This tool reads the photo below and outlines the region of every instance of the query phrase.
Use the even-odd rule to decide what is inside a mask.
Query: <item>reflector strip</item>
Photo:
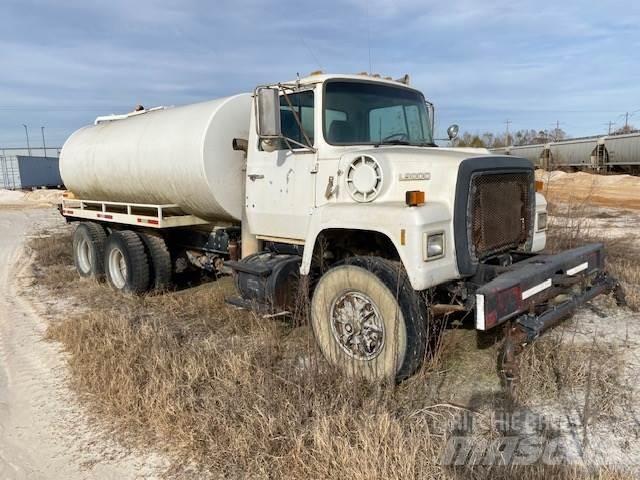
[[[97,214],[97,216],[98,218],[111,219],[113,218],[112,215],[104,214]]]
[[[137,222],[140,223],[145,223],[155,225],[159,225],[159,220],[151,219],[137,218]]]
[[[577,266],[567,270],[567,275],[572,276],[587,269],[588,267],[588,262],[585,262]]]
[[[524,300],[551,287],[552,285],[552,279],[547,279],[547,280],[523,292],[522,293],[522,300]]]
[[[476,294],[476,329],[481,330],[485,330],[486,327],[485,322],[485,311],[484,306],[485,308],[484,302],[485,298],[484,295]]]

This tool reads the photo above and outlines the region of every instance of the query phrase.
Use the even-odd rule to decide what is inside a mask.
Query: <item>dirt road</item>
[[[45,321],[34,313],[30,304],[17,294],[20,288],[18,280],[30,264],[23,247],[27,234],[56,224],[62,220],[52,208],[19,208],[0,205],[0,479],[82,479],[89,478],[114,479],[155,478],[162,469],[163,460],[155,456],[140,457],[125,451],[115,443],[98,436],[92,429],[78,406],[72,393],[65,385],[66,374],[62,355],[54,344],[43,340]]]

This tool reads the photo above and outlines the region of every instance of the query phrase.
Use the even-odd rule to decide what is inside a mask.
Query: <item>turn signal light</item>
[[[536,180],[535,183],[535,188],[536,192],[542,192],[544,189],[544,182],[540,180]]]
[[[425,202],[425,192],[423,191],[413,190],[415,191],[406,191],[406,205],[413,207],[423,205]]]

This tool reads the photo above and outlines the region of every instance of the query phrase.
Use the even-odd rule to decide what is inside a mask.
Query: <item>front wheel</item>
[[[391,379],[401,380],[413,374],[421,365],[425,355],[427,339],[427,310],[419,295],[412,289],[406,274],[399,264],[378,257],[353,257],[344,264],[334,267],[320,278],[313,295],[311,309],[311,320],[316,339],[323,354],[328,361],[350,375],[376,380]]]

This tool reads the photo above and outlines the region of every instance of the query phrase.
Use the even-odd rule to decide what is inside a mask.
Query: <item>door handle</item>
[[[264,175],[260,174],[249,174],[248,177],[251,181],[254,181],[260,179],[264,179]]]
[[[335,177],[331,176],[328,179],[328,181],[325,192],[325,197],[327,200],[329,199],[336,193],[337,189],[337,185],[335,183],[334,178]]]

